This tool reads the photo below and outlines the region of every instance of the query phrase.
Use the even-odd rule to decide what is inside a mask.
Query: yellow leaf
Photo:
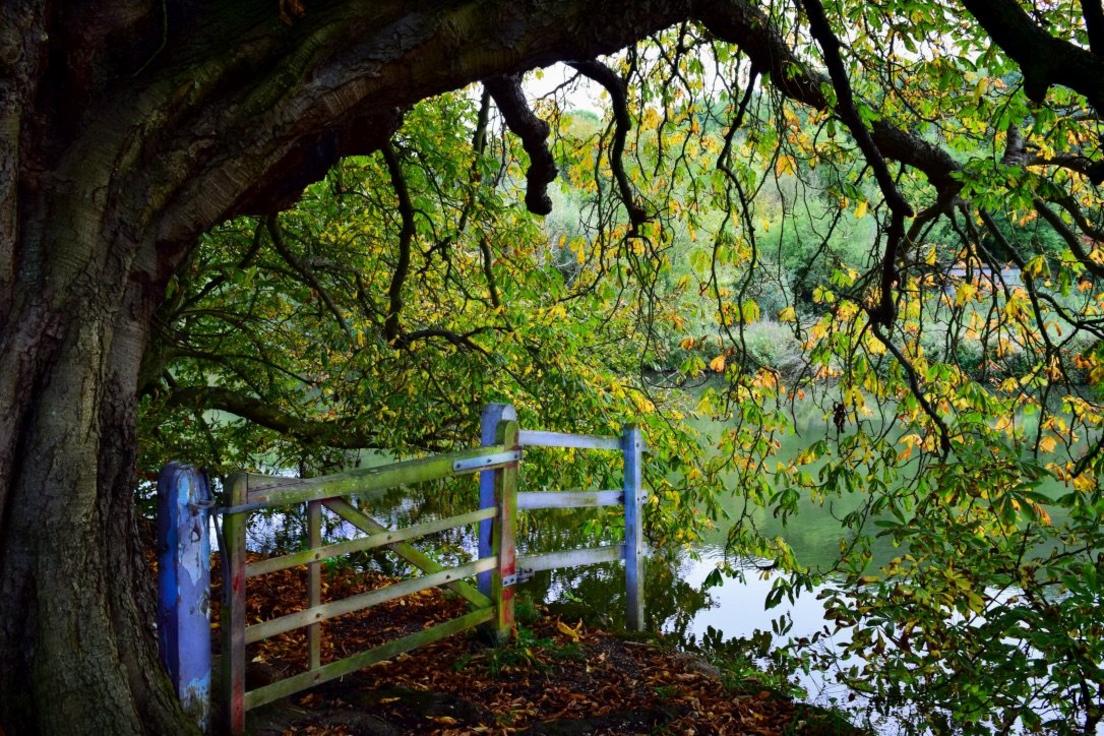
[[[725,356],[723,354],[717,356],[709,362],[709,368],[715,372],[720,373],[724,372],[726,364]]]
[[[757,303],[753,300],[748,299],[741,303],[740,307],[741,319],[745,324],[749,324],[758,321],[760,314],[760,309]]]
[[[1039,520],[1043,525],[1050,526],[1052,523],[1051,515],[1039,504],[1031,500],[1027,500],[1027,502],[1034,511]]]
[[[1087,491],[1093,489],[1095,485],[1094,477],[1092,473],[1083,473],[1073,479],[1074,488],[1081,491]]]
[[[581,619],[574,628],[570,627],[561,621],[556,621],[556,627],[559,632],[577,642],[581,639],[581,629],[582,623]]]
[[[1044,273],[1047,269],[1046,256],[1040,255],[1033,258],[1025,265],[1024,272],[1033,277],[1036,277]]]
[[[792,305],[781,310],[778,315],[778,320],[782,322],[792,322],[796,320],[796,310]]]
[[[862,200],[856,207],[854,212],[854,216],[858,219],[860,219],[865,216],[868,208],[868,203],[866,200]]]
[[[778,157],[775,164],[775,172],[778,177],[786,174],[792,174],[796,172],[796,163],[792,156],[783,154]]]

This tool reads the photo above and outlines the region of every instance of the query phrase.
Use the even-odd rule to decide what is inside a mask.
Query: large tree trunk
[[[110,114],[88,120],[87,133],[51,150],[60,135],[26,112],[35,93],[42,94],[41,81],[35,82],[33,44],[45,27],[27,31],[22,102],[18,142],[4,151],[6,165],[16,164],[16,192],[0,232],[0,342],[0,603],[0,722],[7,733],[175,733],[189,730],[158,663],[152,630],[151,578],[135,527],[134,486],[136,383],[154,309],[162,297],[166,279],[184,248],[159,245],[149,234],[156,219],[132,203],[149,199],[128,191],[142,162],[122,159],[142,104],[113,106]]]
[[[0,590],[6,612],[0,622],[0,692],[4,692],[3,721],[9,733],[174,733],[182,730],[170,688],[160,673],[148,612],[150,578],[134,528],[133,479],[136,374],[148,330],[148,308],[116,285],[106,287],[65,306],[80,312],[41,312],[38,321],[46,329],[24,336],[16,352],[5,352],[0,371],[14,379],[7,388],[17,393],[13,460],[0,476],[4,497],[4,536],[0,545]],[[22,313],[14,324],[29,324]]]
[[[0,8],[0,175],[0,553],[0,724],[7,733],[187,733],[187,727],[158,664],[147,603],[149,580],[134,531],[132,470],[135,450],[135,383],[156,292],[149,280],[132,280],[139,243],[118,232],[126,211],[108,195],[120,134],[105,137],[101,149],[81,143],[69,130],[76,120],[50,119],[38,106],[71,113],[45,78],[63,76],[49,67],[47,45],[51,32],[65,37],[43,5],[5,2]]]
[[[185,731],[167,681],[161,674],[151,630],[150,575],[143,558],[133,512],[136,383],[157,293],[150,282],[134,278],[135,243],[110,242],[103,235],[104,210],[85,206],[87,192],[65,191],[38,212],[24,211],[26,227],[16,249],[26,267],[16,275],[10,317],[0,335],[0,405],[4,410],[2,453],[0,457],[0,561],[0,597],[5,611],[0,620],[0,717],[7,733],[173,733]]]

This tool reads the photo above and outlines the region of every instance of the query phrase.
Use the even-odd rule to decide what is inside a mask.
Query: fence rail
[[[594,508],[622,504],[624,500],[624,492],[619,490],[600,491],[540,492],[522,492],[518,494],[518,502],[519,508],[524,510],[558,508]]]
[[[497,567],[497,558],[488,557],[463,565],[444,569],[438,572],[404,580],[390,585],[329,603],[318,605],[257,624],[247,625],[245,629],[245,643],[249,644],[290,631],[374,606],[431,588],[445,585]]]
[[[621,439],[617,438],[543,431],[523,430],[519,434],[519,443],[522,447],[531,446],[588,449],[622,451]]]
[[[314,500],[355,495],[363,499],[378,496],[396,487],[414,484],[501,467],[520,460],[520,453],[515,447],[507,451],[502,444],[368,468],[355,469],[338,474],[308,479],[290,479],[277,476],[247,475],[249,489],[243,503],[262,504],[267,507],[290,505]]]
[[[367,536],[342,542],[317,547],[278,557],[268,558],[258,562],[247,564],[246,573],[248,577],[253,577],[348,554],[364,551],[418,538],[450,529],[478,522],[494,517],[495,509],[477,509],[465,514],[415,525],[401,529],[372,533]]]
[[[245,731],[245,711],[477,626],[485,626],[496,641],[507,641],[514,629],[514,591],[518,581],[537,571],[625,560],[627,621],[631,629],[644,627],[641,462],[643,442],[639,429],[628,426],[620,439],[518,429],[514,407],[490,404],[483,414],[482,447],[308,479],[239,473],[227,482],[223,515],[222,697],[227,730],[235,736]],[[193,469],[172,465],[161,475],[159,528],[175,547],[163,555],[160,594],[165,613],[159,618],[163,655],[181,697],[205,729],[208,709],[206,690],[196,685],[209,670],[209,626],[204,605],[206,578],[191,588],[180,582],[181,559],[196,569],[209,553],[205,531],[208,501],[197,500],[196,484],[204,479]],[[467,601],[473,610],[454,619],[327,664],[321,662],[321,628],[326,621],[434,587],[447,587]],[[515,539],[516,515],[521,511],[551,508],[595,508],[624,505],[625,543],[518,557]],[[624,478],[621,490],[518,492],[519,466],[524,446],[620,451],[624,462]],[[388,529],[348,500],[351,496],[368,500],[396,487],[473,473],[480,473],[480,507],[472,511],[399,529]],[[349,553],[386,548],[423,573],[419,576],[330,602],[322,603],[322,561]],[[249,515],[256,510],[307,504],[309,549],[254,562],[246,562],[245,536]],[[251,643],[306,627],[309,670],[253,690],[245,690],[246,647]],[[304,564],[308,572],[306,607],[300,611],[246,625],[247,580]],[[476,560],[447,569],[409,543],[420,537],[477,523],[479,548]],[[364,533],[363,537],[324,544],[321,525],[323,508]],[[207,648],[207,658],[181,668],[178,653],[190,647]]]

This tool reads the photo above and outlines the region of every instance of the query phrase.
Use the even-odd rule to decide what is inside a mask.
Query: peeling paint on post
[[[204,474],[190,466],[170,462],[161,472],[158,482],[158,630],[160,655],[183,707],[203,732],[207,732],[210,709],[211,664],[209,610],[210,582],[210,543],[208,531],[209,488]]]
[[[510,404],[493,403],[485,406],[481,420],[481,446],[489,446],[497,444],[496,439],[499,422],[517,419],[516,409]],[[480,473],[480,509],[496,507],[495,485],[496,470],[488,470]],[[478,534],[478,557],[483,558],[492,555],[493,551],[492,533],[494,520],[489,519],[479,523]],[[492,575],[489,571],[479,575],[477,579],[478,590],[486,596],[491,597]]]

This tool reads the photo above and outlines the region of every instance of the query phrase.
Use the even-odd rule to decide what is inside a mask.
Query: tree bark
[[[11,353],[6,351],[0,372],[14,369],[18,418],[12,462],[4,474],[4,535],[1,548],[0,592],[4,608],[0,632],[0,691],[4,692],[3,718],[7,733],[186,733],[167,681],[161,674],[151,628],[150,574],[144,560],[133,513],[134,384],[148,328],[149,301],[134,288],[109,288],[66,304],[83,316],[75,325],[67,313],[41,308],[40,323],[47,327]],[[31,322],[23,313],[16,315],[17,324]]]

